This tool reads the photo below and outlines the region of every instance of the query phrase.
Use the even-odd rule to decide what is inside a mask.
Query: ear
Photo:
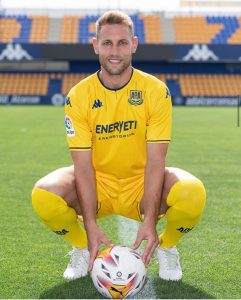
[[[135,53],[137,49],[138,45],[138,37],[136,36],[133,37],[133,42],[132,53]]]
[[[95,54],[99,55],[97,54],[99,54],[98,51],[98,47],[97,38],[95,37],[92,38],[92,43],[94,50]]]

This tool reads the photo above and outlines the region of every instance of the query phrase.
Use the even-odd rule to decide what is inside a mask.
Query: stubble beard
[[[123,74],[126,69],[131,65],[131,61],[130,59],[127,61],[123,61],[123,63],[117,68],[111,67],[105,60],[100,57],[99,58],[100,64],[105,71],[110,75],[119,75]]]

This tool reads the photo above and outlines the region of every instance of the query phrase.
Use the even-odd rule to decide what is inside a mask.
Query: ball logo
[[[65,124],[67,136],[71,137],[75,136],[75,132],[72,120],[68,115],[66,115],[65,120]]]
[[[121,277],[122,276],[122,272],[118,271],[116,275],[118,276],[116,277]]]

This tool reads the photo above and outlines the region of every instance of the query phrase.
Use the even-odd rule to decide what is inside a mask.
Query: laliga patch
[[[65,120],[65,124],[67,136],[72,137],[76,136],[75,135],[75,132],[72,120],[68,115],[66,115]]]

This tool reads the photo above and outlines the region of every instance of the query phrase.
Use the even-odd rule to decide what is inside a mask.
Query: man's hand
[[[89,271],[91,271],[92,270],[94,261],[98,253],[99,247],[101,244],[105,244],[107,247],[111,247],[113,245],[106,236],[103,230],[101,229],[96,225],[95,227],[89,228],[88,233],[87,231],[88,241],[88,247],[90,254]]]
[[[141,244],[143,240],[146,240],[147,242],[144,252],[142,256],[142,259],[146,267],[149,263],[152,256],[159,242],[159,239],[156,230],[155,223],[150,222],[146,222],[144,221],[141,225],[138,231],[136,240],[132,247],[132,249],[137,249]]]

